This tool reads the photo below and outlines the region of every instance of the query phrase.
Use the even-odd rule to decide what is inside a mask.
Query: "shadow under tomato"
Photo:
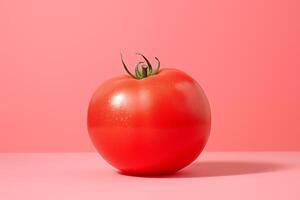
[[[208,161],[196,162],[192,164],[188,167],[176,173],[170,175],[158,176],[141,176],[148,178],[187,178],[208,177],[228,176],[241,175],[249,174],[264,173],[274,171],[282,170],[287,168],[288,166],[277,163],[264,162],[242,161],[219,161]],[[123,175],[127,175],[120,172],[119,173]]]

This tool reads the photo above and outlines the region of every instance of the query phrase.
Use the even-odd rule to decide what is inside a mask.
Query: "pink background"
[[[137,60],[133,53],[137,51],[142,52],[150,57],[158,56],[162,62],[162,67],[174,67],[185,71],[196,79],[202,86],[206,92],[211,104],[213,117],[213,125],[210,139],[206,150],[213,151],[300,150],[300,130],[299,126],[300,112],[300,22],[300,4],[298,0],[212,0],[206,1],[112,0],[108,1],[90,0],[32,0],[28,1],[16,0],[0,0],[0,9],[0,152],[33,151],[94,151],[86,131],[86,113],[89,100],[96,87],[105,80],[124,72],[122,68],[119,56],[120,51],[124,52],[127,62],[133,65]]]

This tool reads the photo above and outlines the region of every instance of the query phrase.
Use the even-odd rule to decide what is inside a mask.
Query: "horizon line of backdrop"
[[[1,91],[0,106],[0,152],[48,152],[71,151],[94,151],[86,130],[86,112],[91,95],[102,82],[114,76],[125,73],[121,64],[119,54],[122,50],[127,63],[133,66],[139,58],[134,55],[135,51],[142,52],[150,58],[158,56],[162,63],[162,67],[173,67],[185,71],[198,81],[205,91],[210,101],[212,112],[212,130],[206,151],[300,151],[300,130],[299,126],[300,112],[300,36],[300,1],[292,0],[229,0],[191,1],[175,0],[171,2],[155,0],[113,0],[109,1],[79,0],[49,0],[41,1],[1,0],[0,5],[0,87]]]

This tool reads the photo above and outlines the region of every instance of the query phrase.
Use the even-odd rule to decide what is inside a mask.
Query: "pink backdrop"
[[[119,57],[119,51],[124,52],[127,61],[132,65],[137,61],[134,52],[142,52],[150,57],[158,56],[162,62],[162,67],[174,67],[185,71],[194,77],[202,86],[206,92],[212,106],[213,122],[211,137],[206,150],[215,151],[274,150],[300,150],[300,77],[300,4],[298,0],[211,0],[207,1],[113,0],[108,1],[90,0],[32,0],[28,1],[16,0],[0,0],[0,88],[1,92],[0,105],[0,151],[94,151],[86,131],[86,111],[90,97],[97,86],[106,79],[124,72]]]

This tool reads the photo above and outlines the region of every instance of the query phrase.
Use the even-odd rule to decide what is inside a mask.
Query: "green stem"
[[[121,55],[121,59],[123,66],[126,71],[132,78],[137,79],[139,80],[147,77],[153,75],[157,74],[160,68],[160,62],[158,58],[156,56],[155,59],[157,60],[158,64],[157,68],[154,70],[152,70],[152,68],[151,64],[147,58],[143,55],[139,53],[136,54],[142,56],[146,63],[147,64],[143,64],[140,72],[139,65],[145,62],[140,62],[136,65],[135,70],[135,76],[130,72],[123,59],[122,53]]]
[[[146,78],[147,76],[148,70],[148,66],[146,65],[142,65],[142,78]]]
[[[136,78],[138,79],[142,79],[142,76],[139,70],[139,65],[143,63],[144,62],[140,62],[136,65],[135,70]]]
[[[147,65],[148,65],[149,69],[149,74],[152,74],[152,66],[148,59],[142,54],[140,53],[135,53],[138,55],[142,56],[144,60],[145,60]]]

